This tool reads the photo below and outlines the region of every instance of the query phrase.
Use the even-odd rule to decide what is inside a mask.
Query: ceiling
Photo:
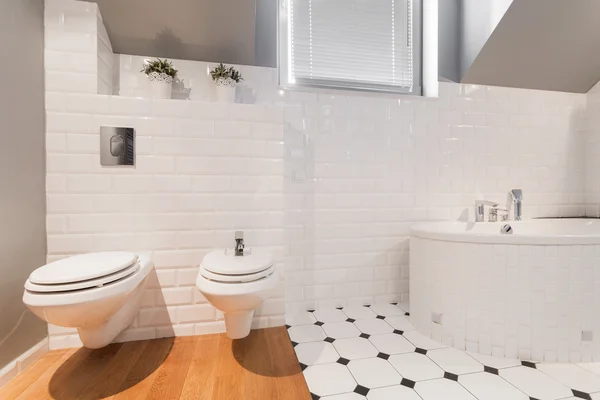
[[[211,61],[250,65],[273,66],[274,61],[261,55],[265,52],[255,46],[257,36],[263,33],[255,27],[263,25],[262,19],[270,17],[276,33],[276,2],[272,0],[179,0],[175,1],[153,0],[87,0],[98,4],[115,53],[162,57],[203,61]],[[276,36],[271,41],[273,48],[273,53],[276,54]],[[265,9],[262,3],[273,3],[272,7]],[[260,12],[257,17],[257,6]]]
[[[600,78],[600,0],[484,0],[437,0],[448,9],[454,8],[451,14],[445,11],[443,15],[456,15],[453,21],[444,21],[444,40],[440,40],[440,58],[450,60],[442,69],[451,69],[444,77],[464,83],[584,93],[596,84]],[[115,53],[273,67],[277,67],[277,0],[178,0],[172,3],[161,0],[86,0],[98,2]]]

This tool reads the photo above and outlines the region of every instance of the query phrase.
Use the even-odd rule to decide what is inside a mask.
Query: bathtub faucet
[[[498,203],[490,201],[482,200],[477,200],[475,203],[475,218],[476,222],[482,222],[484,221],[485,211],[485,206],[489,206],[493,209],[497,209],[498,205]]]
[[[522,218],[522,208],[523,194],[521,189],[514,189],[509,192],[509,199],[508,206],[510,210],[511,204],[514,208],[514,220],[519,222]]]

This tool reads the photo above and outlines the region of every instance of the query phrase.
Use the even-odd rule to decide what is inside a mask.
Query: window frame
[[[421,96],[423,90],[422,79],[423,73],[422,69],[423,61],[423,9],[422,0],[409,0],[413,2],[413,22],[412,26],[413,48],[413,81],[412,90],[404,90],[392,85],[368,85],[358,81],[353,84],[350,81],[343,84],[339,81],[334,80],[330,81],[326,80],[310,82],[290,82],[291,72],[291,56],[290,47],[291,27],[289,21],[289,14],[290,0],[279,0],[278,13],[278,74],[280,87],[287,89],[304,88],[359,91],[400,95],[410,95]]]

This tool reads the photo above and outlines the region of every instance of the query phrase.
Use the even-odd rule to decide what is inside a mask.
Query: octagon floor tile
[[[336,362],[340,357],[332,344],[322,341],[315,342],[301,343],[296,346],[295,349],[296,354],[300,363],[307,365],[312,365],[332,363]]]
[[[310,342],[317,341],[322,341],[326,336],[321,327],[314,325],[303,325],[291,327],[288,331],[290,338],[293,342],[300,343]]]
[[[341,357],[351,360],[376,357],[379,352],[368,339],[360,338],[349,338],[336,340],[333,345]]]
[[[305,379],[309,388],[310,392],[320,396],[334,395],[353,391],[357,384],[346,366],[337,363],[312,366],[308,367],[304,372]]]
[[[397,354],[413,352],[415,351],[415,346],[401,335],[393,333],[389,334],[375,335],[369,337],[369,339],[379,351],[389,354]]]
[[[410,331],[412,331],[416,329],[410,322],[409,318],[403,315],[399,316],[389,317],[384,320],[394,328],[405,332]]]
[[[379,358],[373,358],[369,359],[357,360],[351,361],[347,366],[359,384],[367,388],[371,389],[379,387],[395,385],[400,384],[402,378],[389,362]]]
[[[467,390],[479,399],[494,400],[529,400],[528,396],[516,388],[508,382],[497,375],[481,372],[482,373],[469,374],[460,376],[458,382],[464,386]]]
[[[436,341],[425,336],[416,330],[413,331],[405,332],[403,336],[417,347],[427,350],[431,350],[436,349],[445,348],[446,346]]]
[[[587,370],[581,368],[575,364],[555,363],[557,364],[543,363],[536,364],[537,369],[559,382],[570,388],[586,393],[591,393],[600,392],[600,377]]]
[[[367,396],[367,400],[391,400],[395,399],[410,400],[421,400],[417,393],[412,389],[399,385],[395,385],[397,386],[392,386],[370,390]]]
[[[426,356],[418,353],[408,353],[406,354],[395,355],[390,357],[389,361],[400,374],[405,378],[416,382],[426,380],[441,378],[444,376],[444,371]]]
[[[359,337],[361,332],[357,328],[353,323],[347,322],[334,322],[332,323],[325,323],[322,327],[325,332],[327,336],[335,339],[339,339],[355,337]]]
[[[388,323],[383,320],[379,319],[364,319],[362,320],[358,320],[354,323],[358,329],[362,332],[371,335],[384,334],[388,333],[392,333],[394,330]]]
[[[429,381],[418,382],[415,387],[415,391],[425,400],[440,400],[444,399],[461,400],[478,400],[457,382],[441,378],[443,379],[427,380]]]
[[[345,313],[337,309],[324,309],[322,310],[316,310],[313,314],[315,318],[319,321],[324,322],[339,322],[346,321],[347,317]]]
[[[290,313],[286,314],[286,323],[291,326],[304,325],[310,325],[315,323],[316,321],[312,313],[305,311],[300,312]]]
[[[510,383],[529,396],[535,398],[553,400],[573,396],[572,391],[562,384],[558,382],[536,369],[520,366],[516,367],[503,369],[499,371],[499,375]]]
[[[404,315],[405,313],[404,311],[395,305],[389,304],[375,304],[370,307],[372,311],[376,313],[377,315],[381,315],[387,317]]]
[[[442,368],[445,372],[449,372],[458,375],[476,372],[483,372],[483,365],[463,351],[453,348],[445,348],[443,349],[437,349],[426,352],[428,357]]]
[[[376,318],[377,314],[371,311],[369,307],[359,306],[353,307],[344,307],[342,310],[348,317],[357,320],[361,319],[365,319]]]

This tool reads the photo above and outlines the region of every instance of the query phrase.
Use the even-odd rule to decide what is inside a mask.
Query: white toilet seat
[[[139,268],[138,256],[132,253],[124,252],[104,252],[79,255],[52,262],[35,270],[25,283],[25,288],[28,292],[49,295],[53,293],[62,294],[75,291],[83,291],[104,286],[125,278],[135,273]]]
[[[97,286],[85,289],[62,292],[39,292],[24,290],[23,300],[26,305],[40,307],[61,306],[87,303],[125,294],[135,289],[148,275],[153,266],[151,253],[144,253],[139,255],[138,268],[134,270],[131,274],[111,282],[100,287]]]
[[[25,284],[25,289],[31,292],[48,294],[55,293],[61,293],[102,287],[120,280],[136,273],[140,267],[139,262],[136,261],[134,264],[118,272],[102,277],[79,282],[60,284],[37,284],[27,280]]]
[[[196,284],[203,295],[230,296],[241,296],[259,294],[274,289],[279,281],[279,274],[274,271],[273,273],[262,279],[254,281],[235,284],[229,283],[224,283],[210,280],[199,274],[197,278]]]
[[[39,285],[60,285],[78,283],[105,277],[122,271],[129,268],[137,262],[138,258],[136,254],[127,252],[100,252],[73,256],[56,261],[43,266],[32,272],[28,279],[32,284]]]
[[[275,272],[274,266],[272,266],[256,273],[231,275],[233,274],[219,274],[212,272],[208,270],[202,266],[200,270],[201,276],[211,281],[219,283],[228,284],[235,284],[255,282],[268,277]]]
[[[199,275],[209,281],[222,284],[239,284],[255,282],[266,278],[273,274],[275,270],[272,257],[269,253],[261,249],[246,249],[243,256],[235,256],[235,252],[230,249],[219,249],[211,252],[205,256],[202,262]]]

